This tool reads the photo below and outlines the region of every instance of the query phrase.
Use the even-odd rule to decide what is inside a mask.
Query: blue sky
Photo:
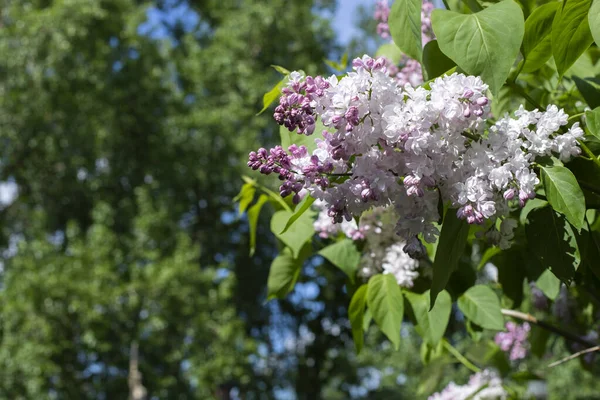
[[[374,8],[376,0],[339,0],[337,9],[333,21],[332,20],[333,27],[338,35],[339,41],[342,45],[347,44],[352,37],[358,32],[357,25],[357,7],[363,5],[368,8]]]

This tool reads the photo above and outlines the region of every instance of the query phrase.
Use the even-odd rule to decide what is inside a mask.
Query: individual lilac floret
[[[464,400],[468,399],[477,400],[503,400],[508,398],[508,394],[503,387],[501,378],[495,372],[488,370],[484,370],[471,376],[468,383],[464,385],[458,385],[452,382],[445,387],[441,392],[433,394],[427,400]]]
[[[528,345],[527,340],[530,330],[530,326],[527,322],[520,325],[516,324],[513,322],[507,322],[505,326],[507,331],[497,333],[495,337],[495,341],[503,351],[508,352],[511,361],[519,360],[525,358],[527,354]]]

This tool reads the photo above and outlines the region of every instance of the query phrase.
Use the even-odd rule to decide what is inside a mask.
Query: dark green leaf
[[[430,80],[443,75],[447,71],[457,65],[440,50],[437,40],[432,40],[425,45],[423,52],[423,65],[427,73],[427,79]]]
[[[466,15],[450,11],[437,9],[432,12],[432,21],[433,29],[437,37],[440,49],[462,69],[470,75],[479,75],[488,84],[493,94],[497,94],[504,83],[517,56],[524,32],[524,19],[522,9],[512,0],[505,0],[474,14]]]
[[[444,290],[452,272],[456,269],[459,260],[463,253],[467,240],[469,230],[469,226],[466,221],[459,219],[456,215],[456,210],[452,209],[448,209],[445,215],[433,265],[433,277],[430,295],[430,303],[432,308],[435,303],[438,293]]]
[[[558,10],[553,22],[551,37],[552,45],[552,51],[559,75],[561,77],[589,47],[593,41],[587,16],[591,4],[591,0],[566,0]]]
[[[247,214],[248,218],[250,233],[250,256],[254,255],[256,244],[256,234],[258,219],[261,210],[263,205],[268,201],[268,196],[264,194],[260,194],[259,198],[255,204],[249,209]]]
[[[307,241],[311,239],[315,232],[313,226],[313,218],[315,214],[314,210],[309,210],[302,214],[290,228],[283,234],[280,233],[283,229],[293,213],[285,210],[282,210],[275,213],[271,220],[271,230],[284,244],[290,248],[294,257],[297,257],[300,251]]]
[[[562,166],[553,166],[549,167],[541,166],[541,178],[547,199],[551,206],[558,212],[564,215],[571,224],[579,230],[583,227],[586,207],[583,193],[573,173],[568,169]]]
[[[359,287],[354,294],[351,300],[348,311],[350,321],[352,329],[352,333],[357,353],[360,353],[363,346],[364,340],[363,323],[364,325],[364,317],[366,302],[367,290],[368,286],[365,284]]]
[[[297,207],[293,214],[287,222],[281,234],[285,233],[295,221],[299,219],[311,206],[315,200],[312,196],[307,196]]]
[[[501,252],[491,259],[493,263],[498,269],[498,281],[502,287],[503,294],[512,301],[511,308],[519,307],[523,299],[523,282],[526,276],[526,270],[523,266],[521,251],[510,249]]]
[[[373,318],[382,331],[392,343],[396,351],[399,347],[400,341],[400,329],[402,322],[404,310],[403,297],[396,280],[392,274],[379,274],[371,277],[368,283],[367,300],[368,307],[371,311]]]
[[[588,105],[593,109],[594,108],[600,107],[600,80],[595,78],[588,78],[582,79],[574,75],[573,79],[579,91],[585,100]]]
[[[499,299],[492,289],[486,286],[481,285],[477,285],[466,291],[458,300],[458,306],[465,316],[478,325],[486,329],[497,330],[504,330],[504,319],[502,315]]]
[[[523,68],[523,72],[532,72],[540,68],[549,60],[552,55],[552,51],[551,34],[553,21],[556,13],[560,5],[558,2],[551,2],[536,8],[525,22],[525,32],[522,47],[522,52],[525,60],[525,64]]]
[[[421,12],[422,0],[396,0],[392,5],[388,19],[389,26],[391,35],[395,43],[401,51],[416,60],[421,61],[422,57],[422,43],[421,20]]]
[[[420,332],[425,340],[433,346],[437,345],[444,334],[449,321],[452,304],[451,296],[445,290],[439,293],[435,306],[430,311],[430,298],[429,291],[422,294],[418,294],[405,291],[405,295],[412,307]]]
[[[528,216],[528,223],[526,226],[526,230],[528,245],[532,252],[540,262],[544,268],[551,268],[553,273],[563,281],[568,282],[574,275],[578,263],[575,257],[576,249],[576,245],[572,239],[572,231],[565,219],[561,216],[555,213],[551,207],[548,206],[532,210]]]
[[[361,255],[357,249],[353,241],[349,239],[344,239],[339,241],[320,250],[318,254],[325,258],[340,269],[349,277],[352,282],[354,282],[356,271],[357,270]]]
[[[531,332],[529,336],[529,341],[531,348],[531,353],[539,358],[543,357],[546,351],[546,347],[548,340],[550,337],[550,333],[549,331],[538,326],[534,325],[531,329]]]

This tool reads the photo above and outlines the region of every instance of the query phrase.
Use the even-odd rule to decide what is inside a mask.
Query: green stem
[[[579,118],[584,115],[583,111],[582,113],[575,114],[569,117],[568,120],[570,122],[572,120]]]
[[[600,167],[600,161],[583,141],[578,139],[579,144],[581,148],[587,156],[591,158],[594,163],[599,167]]]
[[[444,5],[445,6],[447,10],[451,10],[448,4],[447,0],[442,0]]]
[[[509,86],[515,90],[519,94],[524,98],[532,105],[541,111],[545,111],[545,107],[542,106],[525,92],[522,87],[515,83],[510,83]]]
[[[466,367],[473,372],[476,373],[481,371],[481,369],[472,363],[466,358],[455,348],[445,339],[442,340],[443,347],[447,350],[460,362]]]
[[[525,64],[525,60],[523,59],[519,64],[515,75],[513,78],[511,83],[514,84],[516,84],[516,81],[519,75],[522,71],[522,68],[523,70]]]
[[[467,138],[471,139],[475,141],[479,141],[480,139],[480,137],[469,132],[465,131],[464,131],[460,134],[463,136]]]

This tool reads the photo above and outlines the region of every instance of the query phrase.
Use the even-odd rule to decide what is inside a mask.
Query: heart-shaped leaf
[[[395,0],[391,8],[388,20],[391,35],[395,43],[401,51],[416,60],[421,61],[422,57],[422,43],[421,20],[421,12],[422,0]]]
[[[524,33],[524,19],[522,9],[512,0],[505,0],[474,14],[465,15],[450,11],[437,9],[432,12],[432,26],[437,38],[441,51],[454,61],[460,68],[470,75],[479,75],[490,87],[491,92],[496,95],[506,80],[510,70],[516,59]]]

